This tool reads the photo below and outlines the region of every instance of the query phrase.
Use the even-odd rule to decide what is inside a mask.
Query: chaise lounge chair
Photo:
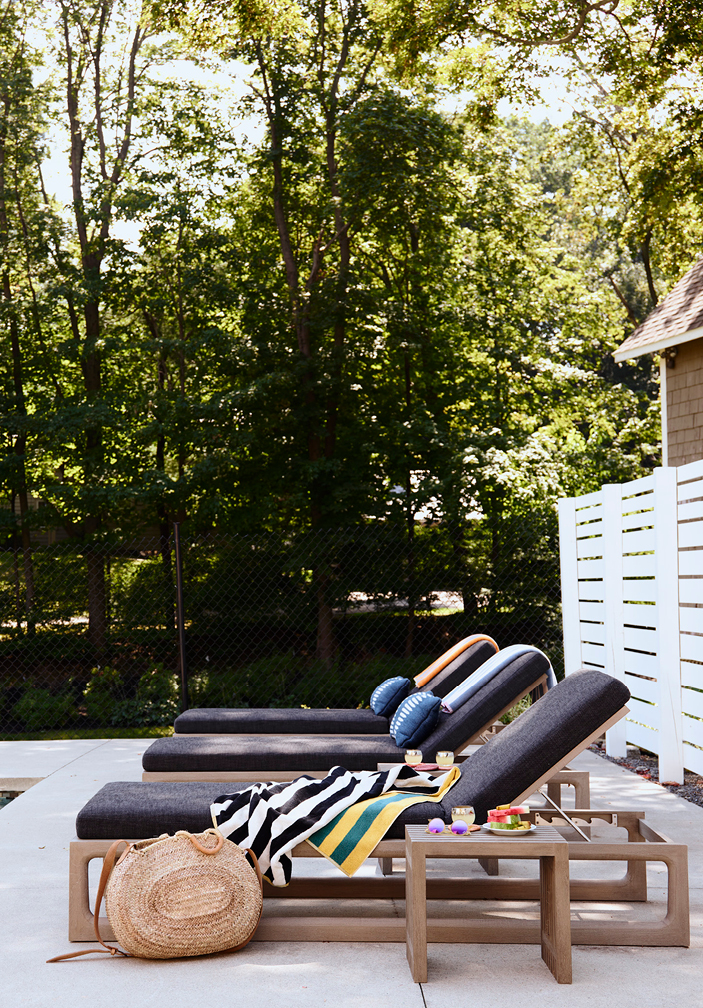
[[[176,735],[211,735],[215,734],[254,735],[272,734],[359,735],[388,735],[390,718],[376,713],[369,709],[244,708],[194,708],[185,711],[175,719],[174,728]],[[474,634],[448,650],[417,677],[425,689],[442,698],[462,682],[499,650],[495,641],[483,634]]]
[[[452,805],[473,804],[479,821],[485,820],[488,809],[505,801],[522,802],[594,740],[627,713],[628,690],[622,683],[594,669],[584,669],[569,676],[463,763],[460,778],[440,803],[419,803],[404,811],[370,855],[380,859],[405,857],[405,826],[424,825],[436,815],[449,822]],[[103,857],[115,838],[141,839],[183,829],[198,833],[211,826],[210,806],[223,792],[218,782],[116,782],[104,786],[77,815],[77,840],[71,844],[69,940],[86,942],[93,938],[93,921],[89,906],[88,867],[91,859]],[[572,930],[575,944],[689,945],[686,847],[669,841],[645,824],[643,812],[580,810],[571,814],[586,821],[600,818],[627,828],[629,843],[569,843],[569,856],[576,860],[618,860],[628,862],[628,874],[622,879],[571,880],[571,898],[586,900],[646,900],[645,861],[664,861],[669,871],[668,913],[664,921],[623,923],[601,917],[573,921]],[[254,940],[305,941],[405,941],[405,920],[368,916],[360,917],[265,917]],[[404,898],[404,876],[349,878],[332,878],[294,878],[286,889],[265,888],[265,896],[306,899],[375,898]],[[539,942],[539,924],[523,915],[521,920],[466,921],[454,918],[428,920],[428,941]],[[539,879],[463,878],[427,879],[428,899],[539,899]],[[319,856],[306,841],[293,850],[293,857]],[[100,922],[103,935],[110,941],[112,933],[106,920]],[[244,782],[228,789],[235,792],[247,786]]]
[[[263,735],[256,736],[210,735],[182,735],[158,739],[145,752],[143,758],[143,780],[217,780],[221,781],[290,780],[304,772],[322,778],[334,765],[342,765],[351,770],[375,770],[378,764],[404,762],[404,748],[398,746],[390,734],[369,736]],[[532,651],[516,656],[492,678],[482,684],[473,696],[452,713],[442,713],[435,729],[421,744],[424,759],[433,761],[438,750],[449,750],[457,754],[491,727],[496,720],[527,694],[545,690],[550,667],[549,661],[541,652]]]

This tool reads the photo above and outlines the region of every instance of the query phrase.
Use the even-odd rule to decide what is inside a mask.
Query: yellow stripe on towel
[[[348,876],[353,875],[370,855],[396,819],[405,809],[422,802],[438,803],[458,779],[460,775],[459,767],[454,766],[445,776],[437,790],[428,794],[407,794],[400,790],[391,790],[380,796],[357,803],[341,813],[326,826],[309,837],[308,842],[325,857],[340,868]]]

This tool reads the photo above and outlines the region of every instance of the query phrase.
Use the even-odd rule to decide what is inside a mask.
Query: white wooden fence
[[[683,782],[683,766],[703,775],[703,460],[675,468],[657,468],[652,475],[624,484],[610,484],[586,496],[559,500],[561,569],[565,666],[567,675],[583,666],[600,668],[625,682],[631,692],[630,715],[607,733],[607,752],[614,756],[625,756],[627,741],[659,754],[660,780]]]

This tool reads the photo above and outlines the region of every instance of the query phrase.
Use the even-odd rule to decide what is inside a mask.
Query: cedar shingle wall
[[[703,458],[703,339],[699,339],[679,345],[674,368],[667,369],[668,466],[678,466]]]

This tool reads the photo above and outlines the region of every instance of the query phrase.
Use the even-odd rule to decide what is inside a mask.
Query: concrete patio
[[[415,985],[410,978],[403,944],[253,942],[241,952],[188,960],[152,962],[95,957],[48,965],[46,957],[77,949],[67,941],[68,857],[77,809],[108,780],[140,780],[140,758],[148,739],[0,742],[0,781],[16,778],[42,778],[39,782],[0,811],[2,917],[0,921],[4,963],[3,1004],[9,1008],[62,1008],[68,1006],[159,1008],[176,1003],[209,1003],[262,1008],[333,1005],[343,1008],[467,1008],[477,1006],[535,1008],[552,1005],[597,1008],[623,1003],[644,1008],[703,1002],[703,810],[588,751],[571,764],[591,772],[592,808],[644,809],[647,821],[675,841],[689,844],[692,948],[573,947],[573,986],[557,986],[534,945],[430,944],[428,984]],[[572,905],[574,917],[663,916],[665,900],[663,865],[649,865],[650,902],[645,906],[604,903]],[[442,906],[441,916],[488,912],[494,915],[537,914],[537,905],[514,903],[468,904],[453,902]],[[403,916],[403,904],[390,900],[367,905],[369,913]],[[524,862],[501,862],[501,875],[524,874]],[[323,874],[337,870],[318,859],[310,859],[311,870]],[[623,871],[620,865],[603,865],[603,876],[614,877]],[[573,864],[573,874],[592,872],[594,865]],[[285,904],[267,900],[267,912],[286,910]],[[474,862],[465,862],[468,873],[481,870]],[[328,912],[346,913],[340,903]],[[365,912],[357,903],[354,915]],[[364,870],[376,872],[375,862]]]

